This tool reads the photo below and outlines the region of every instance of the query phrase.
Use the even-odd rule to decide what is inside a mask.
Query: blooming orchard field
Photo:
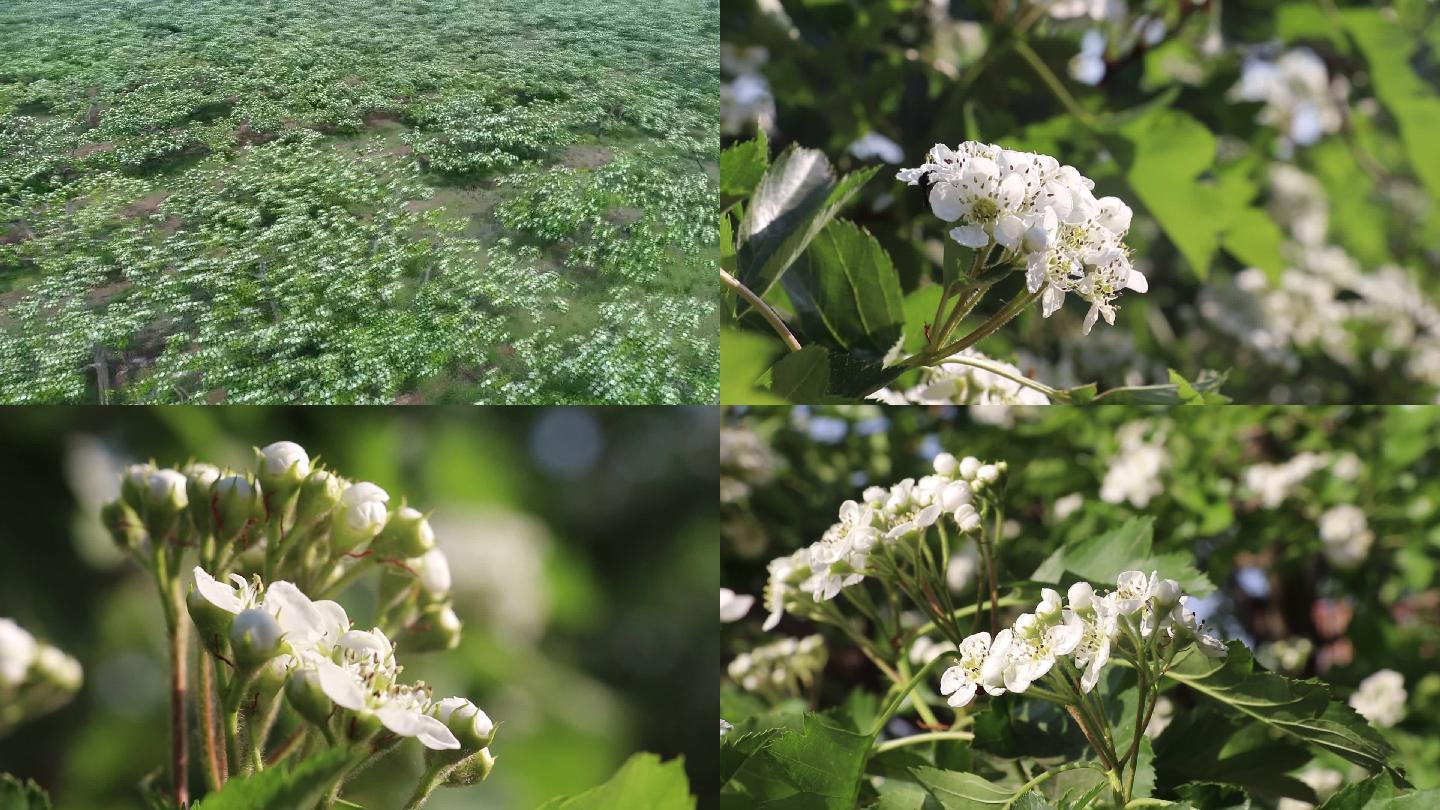
[[[1425,0],[981,0],[886,4],[725,0],[722,50],[721,265],[725,284],[725,403],[875,400],[892,403],[1190,402],[1419,403],[1440,399],[1440,155],[1432,146],[1440,109],[1440,6]]]
[[[496,2],[317,0],[111,2],[19,0],[0,6],[0,402],[712,402],[717,396],[718,358],[714,304],[718,7],[708,0],[665,0],[639,5],[614,1],[500,0]]]
[[[1440,409],[1232,407],[1177,408],[891,407],[866,405],[735,410],[721,433],[722,590],[721,795],[726,807],[905,808],[1068,810],[1108,808],[1381,810],[1440,806],[1440,532]]]

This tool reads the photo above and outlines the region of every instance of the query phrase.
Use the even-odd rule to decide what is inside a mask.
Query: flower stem
[[[169,594],[164,594],[169,606],[166,612],[170,645],[172,777],[174,801],[182,807],[188,804],[188,724],[187,719],[188,696],[188,681],[187,672],[189,627],[180,623],[179,618],[183,609],[183,598],[180,594],[178,578],[168,585]]]
[[[1059,766],[1048,770],[1031,779],[1020,787],[1015,793],[1013,797],[1003,805],[1001,810],[1006,810],[1027,793],[1032,788],[1061,773],[1082,768],[1094,768],[1098,769],[1096,764],[1091,762],[1078,762]]]
[[[907,696],[935,669],[951,658],[958,656],[957,652],[946,652],[940,654],[925,665],[906,683],[902,686],[897,696],[891,702],[877,719],[870,736],[877,736],[897,712]]]
[[[1092,115],[1081,107],[1078,102],[1054,73],[1024,40],[1017,39],[1013,47],[1032,68],[1047,87],[1067,110],[1080,124],[1088,129],[1094,129],[1096,122]]]
[[[206,759],[207,786],[211,791],[218,790],[225,780],[225,774],[220,762],[221,755],[217,750],[216,736],[218,732],[216,720],[213,668],[213,662],[207,652],[202,650],[200,654],[199,667],[199,692],[203,739],[203,747]]]
[[[791,352],[798,352],[801,348],[799,342],[785,325],[777,313],[756,294],[736,278],[721,268],[720,273],[722,281],[753,307],[766,321],[782,340]]]
[[[428,767],[425,772],[410,799],[404,807],[404,810],[417,810],[423,806],[432,792],[441,784],[455,766],[451,763],[436,762]]]
[[[879,744],[875,747],[875,753],[879,753],[910,745],[922,744],[927,742],[945,740],[972,740],[974,736],[972,733],[963,731],[938,731],[923,733],[887,741]]]
[[[972,346],[997,331],[1021,313],[1025,308],[1038,299],[1044,286],[1033,293],[1027,292],[1018,295],[973,331],[962,338],[937,350],[917,355],[904,362],[910,366],[923,366],[935,363]]]

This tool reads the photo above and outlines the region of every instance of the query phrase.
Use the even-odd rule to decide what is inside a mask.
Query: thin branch
[[[721,268],[720,273],[722,281],[756,309],[793,353],[800,351],[801,347],[798,341],[786,326],[777,313],[757,295],[735,277]]]
[[[918,734],[886,741],[875,746],[875,752],[879,753],[910,745],[921,744],[932,741],[951,740],[973,740],[974,736],[971,732],[957,731],[937,731]]]
[[[212,790],[218,790],[225,781],[225,773],[220,763],[220,752],[223,746],[217,746],[216,736],[218,732],[216,720],[213,675],[213,662],[202,648],[199,663],[200,676],[199,691],[203,745],[206,761],[207,786]]]

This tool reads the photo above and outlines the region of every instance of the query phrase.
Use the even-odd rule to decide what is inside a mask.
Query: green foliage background
[[[266,409],[262,408],[114,410],[9,409],[0,423],[0,510],[0,613],[75,656],[85,668],[85,686],[72,704],[0,740],[0,771],[35,779],[51,791],[59,809],[141,808],[140,781],[168,759],[165,641],[160,608],[146,576],[112,550],[95,515],[95,486],[106,486],[110,463],[154,458],[164,464],[195,458],[236,466],[250,463],[252,446],[292,439],[348,477],[371,480],[433,514],[439,545],[450,553],[465,637],[458,651],[405,658],[406,675],[426,680],[443,693],[469,696],[501,724],[492,779],[474,788],[440,790],[434,808],[529,808],[599,786],[635,751],[685,757],[684,771],[695,786],[713,784],[714,607],[707,597],[715,592],[715,412],[708,409]],[[399,807],[420,772],[419,747],[406,746],[356,781],[346,795],[367,807]],[[359,624],[372,608],[372,598],[363,584],[341,597]],[[480,570],[467,570],[462,560],[486,543],[503,550]],[[666,764],[664,784],[675,784],[680,767]],[[191,785],[203,785],[197,766]]]
[[[1278,322],[1280,344],[1296,358],[1282,361],[1216,325],[1225,315],[1270,321],[1249,311],[1261,295],[1253,289],[1238,302],[1204,305],[1202,291],[1233,294],[1232,281],[1243,268],[1259,268],[1268,287],[1306,293],[1324,286],[1288,270],[1313,259],[1298,251],[1271,186],[1270,171],[1284,163],[1317,180],[1330,223],[1323,239],[1355,260],[1364,285],[1383,267],[1404,287],[1400,309],[1436,313],[1440,259],[1440,158],[1427,140],[1440,118],[1437,8],[1424,0],[1378,4],[1340,0],[1133,0],[1116,23],[1049,20],[1036,3],[982,0],[854,2],[725,0],[721,39],[738,55],[724,77],[727,91],[759,76],[773,98],[769,151],[778,157],[791,145],[821,151],[840,174],[862,179],[862,189],[837,213],[873,235],[887,260],[854,248],[850,280],[815,246],[797,259],[794,276],[774,287],[739,254],[740,274],[785,315],[800,341],[831,353],[829,394],[844,394],[851,367],[879,359],[857,336],[892,344],[901,330],[913,350],[934,310],[945,225],[930,213],[923,192],[894,180],[895,168],[920,165],[932,144],[977,140],[1052,155],[1096,181],[1095,194],[1119,196],[1138,214],[1127,241],[1150,282],[1149,294],[1123,296],[1116,326],[1080,336],[1081,307],[1073,304],[1046,321],[1033,309],[978,347],[1057,387],[1099,382],[1100,388],[1169,382],[1169,368],[1194,381],[1207,370],[1230,371],[1222,392],[1240,402],[1424,402],[1434,400],[1440,377],[1423,370],[1440,334],[1427,327],[1417,336],[1400,330],[1409,313],[1334,322],[1302,312],[1293,323]],[[1312,50],[1346,91],[1338,130],[1286,156],[1279,130],[1255,121],[1263,105],[1231,96],[1248,57],[1273,58],[1296,47]],[[769,394],[800,403],[820,400],[794,372],[815,367],[795,357],[755,385],[754,366],[767,367],[784,351],[762,319],[731,301],[741,330],[769,336],[771,343],[726,343],[727,403],[762,403]],[[1071,79],[1066,69],[1089,28],[1108,34],[1104,79],[1092,87]],[[722,200],[743,201],[758,182],[757,168],[742,145],[722,172]],[[897,166],[849,152],[851,144],[872,133],[891,140],[904,154]],[[875,308],[858,319],[799,270],[818,267],[846,295]],[[731,128],[722,145],[741,145],[755,133],[755,121],[721,109]],[[981,303],[976,322],[999,309],[1014,283]],[[1153,20],[1164,23],[1164,36],[1151,45],[1135,30]],[[1339,292],[1337,311],[1354,304],[1354,292]],[[1309,326],[1323,329],[1321,337],[1299,335]]]

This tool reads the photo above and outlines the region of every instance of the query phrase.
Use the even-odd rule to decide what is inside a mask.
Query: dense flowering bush
[[[722,756],[737,764],[723,775],[722,798],[741,808],[787,800],[824,807],[1166,807],[1375,807],[1440,798],[1440,748],[1433,743],[1433,719],[1416,715],[1440,698],[1440,680],[1434,674],[1436,564],[1409,539],[1437,508],[1435,415],[1427,410],[1063,409],[973,405],[967,415],[952,408],[849,406],[735,411],[722,435],[723,586]],[[820,671],[782,672],[773,689],[758,664],[799,644],[827,650]]]

